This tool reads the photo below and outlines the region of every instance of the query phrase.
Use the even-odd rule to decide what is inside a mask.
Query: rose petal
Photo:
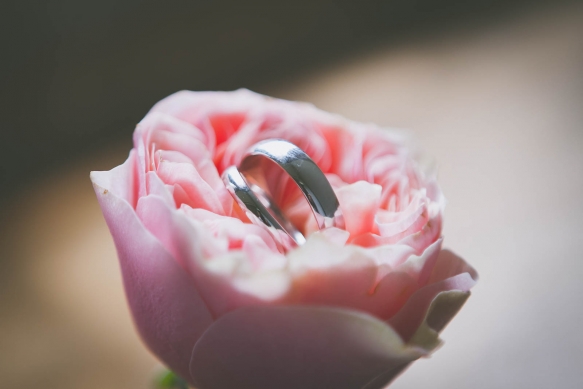
[[[450,290],[450,291],[441,292],[433,299],[424,319],[409,341],[409,344],[415,345],[423,348],[427,350],[432,350],[439,346],[442,342],[439,338],[439,334],[443,329],[462,307],[470,295],[469,291]]]
[[[412,337],[417,328],[419,328],[424,318],[425,312],[427,312],[432,302],[438,294],[443,292],[454,291],[468,292],[476,282],[469,273],[465,272],[424,287],[415,292],[399,312],[389,320],[389,324],[399,333],[404,340],[409,341]]]
[[[175,163],[167,161],[161,161],[157,172],[158,176],[168,185],[179,185],[184,190],[188,197],[188,205],[194,208],[202,208],[220,214],[224,214],[223,205],[216,191],[202,178],[200,174],[193,165],[186,163]]]
[[[90,178],[93,183],[96,183],[102,187],[104,191],[113,193],[121,199],[129,203],[134,209],[137,202],[138,190],[138,179],[136,172],[138,169],[138,157],[135,150],[131,150],[127,160],[122,164],[109,171],[95,171],[90,173]]]
[[[175,201],[173,195],[173,191],[174,187],[165,184],[155,172],[148,172],[146,175],[146,188],[148,194],[152,194],[158,196],[163,199],[166,204],[173,207],[175,206]],[[169,189],[172,188],[172,190]]]
[[[199,148],[197,144],[201,144],[206,145],[208,135],[192,124],[161,112],[151,112],[142,119],[136,128],[135,137],[141,137],[146,143],[157,142],[161,142],[163,147],[169,150],[176,150],[180,151],[187,156],[192,155],[195,161],[197,158],[195,154],[191,154],[192,151],[185,146],[192,145],[196,151]],[[179,140],[187,142],[185,145],[180,145]],[[208,146],[204,149],[208,153]],[[174,149],[175,145],[179,149]]]
[[[432,284],[449,278],[462,273],[469,273],[473,280],[478,280],[478,275],[475,269],[473,268],[460,257],[449,250],[445,249],[440,252],[437,261],[427,282],[427,284]]]
[[[145,227],[154,234],[179,263],[186,269],[191,276],[213,316],[218,317],[241,306],[264,304],[279,299],[289,288],[289,276],[285,270],[285,261],[278,261],[282,264],[276,272],[272,266],[256,267],[252,261],[243,250],[229,250],[229,238],[213,236],[213,231],[199,221],[189,217],[185,209],[176,210],[167,206],[161,198],[150,195],[139,199],[137,212]],[[237,223],[244,229],[239,232],[242,240],[246,235],[245,229],[257,229],[261,227],[226,218],[226,233],[238,233],[227,229],[233,228],[232,223]],[[280,254],[274,252],[272,260],[277,264]],[[250,285],[252,279],[257,281],[257,285]]]
[[[424,354],[419,349],[405,345],[391,327],[369,315],[348,310],[319,307],[272,307],[248,307],[239,309],[220,318],[205,332],[193,349],[190,370],[200,389],[249,388],[259,389],[318,388],[352,389],[363,387],[389,369],[395,374],[384,374],[384,385],[400,372],[401,368]]]
[[[364,233],[369,232],[373,229],[375,217],[379,207],[382,188],[380,185],[372,184],[365,181],[360,181],[341,187],[335,191],[339,201],[344,218],[346,230],[350,233],[351,237],[354,237]]]
[[[245,223],[239,219],[215,214],[204,209],[194,209],[184,204],[181,209],[191,218],[198,221],[204,225],[207,231],[211,232],[213,237],[226,239],[229,244],[229,249],[241,248],[245,239],[251,236],[261,240],[265,246],[269,248],[272,255],[279,253],[278,246],[273,237],[267,230],[261,226],[249,223]]]
[[[373,260],[363,251],[359,251],[354,247],[344,247],[335,245],[321,234],[313,234],[304,245],[288,254],[289,262],[289,272],[293,274],[294,286],[290,300],[297,303],[352,307],[358,307],[358,301],[367,296],[376,279],[377,267]]]
[[[380,210],[376,215],[375,222],[380,235],[395,240],[399,239],[419,231],[426,223],[428,219],[428,213],[425,195],[425,191],[418,191],[405,210],[398,212]]]
[[[358,133],[354,133],[345,128],[333,126],[323,126],[321,130],[329,145],[331,156],[331,162],[330,171],[323,171],[326,173],[335,173],[344,181],[349,183],[364,179],[363,172],[362,150],[363,146],[362,134]]]
[[[185,273],[159,241],[145,229],[128,201],[124,200],[124,188],[116,184],[120,182],[132,182],[129,175],[131,163],[131,156],[124,165],[109,172],[94,172],[91,176],[97,196],[107,223],[114,238],[120,262],[127,299],[137,328],[143,340],[153,353],[160,357],[168,367],[191,382],[188,366],[189,356],[196,341],[212,322],[212,317],[189,276]]]
[[[443,240],[440,238],[425,249],[425,250],[421,256],[411,255],[406,261],[395,268],[398,271],[402,271],[407,273],[416,280],[419,286],[426,285],[429,278],[435,266],[441,251],[441,247]]]
[[[384,319],[391,317],[401,308],[411,294],[417,290],[417,280],[405,272],[385,272],[379,282],[379,269],[373,256],[366,250],[356,246],[338,246],[327,239],[324,233],[314,233],[303,246],[288,254],[289,262],[289,270],[293,277],[293,288],[285,298],[283,302],[299,304],[322,305],[350,308],[367,312]]]

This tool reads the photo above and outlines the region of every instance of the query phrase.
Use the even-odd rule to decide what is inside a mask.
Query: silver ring
[[[260,142],[251,147],[248,152],[244,155],[239,168],[232,166],[223,172],[223,181],[234,198],[248,214],[253,222],[261,221],[265,225],[284,232],[298,245],[305,243],[305,237],[288,220],[274,201],[270,192],[266,172],[271,167],[265,164],[275,165],[288,175],[297,185],[310,205],[319,229],[335,226],[344,229],[344,222],[337,198],[329,182],[324,174],[311,158],[301,149],[290,142],[279,139],[273,139]]]
[[[268,194],[256,185],[249,185],[236,166],[231,166],[224,171],[222,176],[226,186],[233,197],[246,213],[248,218],[256,224],[263,224],[267,226],[283,232],[290,237],[296,245],[302,245],[306,240],[302,233],[295,228],[292,223],[287,220],[281,211]]]

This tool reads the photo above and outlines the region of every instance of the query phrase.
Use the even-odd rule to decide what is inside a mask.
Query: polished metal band
[[[304,236],[295,228],[283,214],[268,190],[269,184],[266,172],[270,166],[265,165],[271,163],[279,167],[282,173],[286,173],[297,185],[310,205],[318,226],[321,229],[333,226],[343,228],[344,224],[337,197],[325,175],[315,163],[302,149],[287,141],[279,139],[271,139],[257,143],[244,155],[239,168],[232,166],[223,173],[223,179],[227,187],[238,203],[252,215],[251,220],[255,222],[260,221],[265,225],[283,231],[297,244],[303,244],[305,240]]]
[[[269,227],[285,232],[292,240],[295,244],[300,245],[305,243],[305,238],[302,233],[295,228],[284,216],[279,208],[265,191],[255,185],[249,185],[236,166],[231,166],[223,172],[223,179],[227,188],[231,194],[241,207],[246,212],[249,219],[256,224],[263,224]]]

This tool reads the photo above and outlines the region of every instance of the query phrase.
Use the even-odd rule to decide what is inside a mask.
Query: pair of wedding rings
[[[243,157],[239,167],[231,166],[224,171],[222,177],[227,188],[235,200],[246,213],[249,219],[255,224],[267,227],[273,234],[291,239],[292,244],[299,245],[303,244],[306,240],[304,236],[288,219],[274,199],[274,194],[270,188],[281,188],[287,178],[293,180],[303,194],[311,209],[319,229],[333,226],[343,228],[344,224],[337,197],[325,175],[312,159],[302,149],[287,141],[279,139],[271,139],[257,143],[248,150]]]

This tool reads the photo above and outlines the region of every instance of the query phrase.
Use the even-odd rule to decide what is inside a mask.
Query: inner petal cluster
[[[274,237],[248,225],[249,221],[226,190],[219,174],[229,166],[239,164],[243,154],[250,146],[259,141],[274,138],[286,139],[303,149],[324,172],[335,190],[344,216],[348,235],[345,243],[368,247],[397,243],[404,240],[419,251],[439,237],[443,200],[433,180],[425,178],[419,171],[408,150],[395,135],[372,125],[359,124],[319,111],[308,105],[270,99],[244,91],[234,93],[227,105],[224,99],[216,99],[182,96],[180,100],[187,100],[180,106],[164,101],[158,104],[139,125],[134,138],[141,165],[140,197],[150,193],[148,173],[154,173],[173,200],[173,205],[197,222],[203,223],[214,238],[228,241],[223,245],[229,250],[245,247],[245,233],[253,232],[255,244],[259,243],[269,250],[282,252],[282,246],[273,242]],[[292,181],[288,180],[285,184],[269,188],[288,218],[308,236],[317,229],[308,204]],[[424,231],[430,235],[424,239],[414,239]],[[284,254],[290,248],[283,247]]]

